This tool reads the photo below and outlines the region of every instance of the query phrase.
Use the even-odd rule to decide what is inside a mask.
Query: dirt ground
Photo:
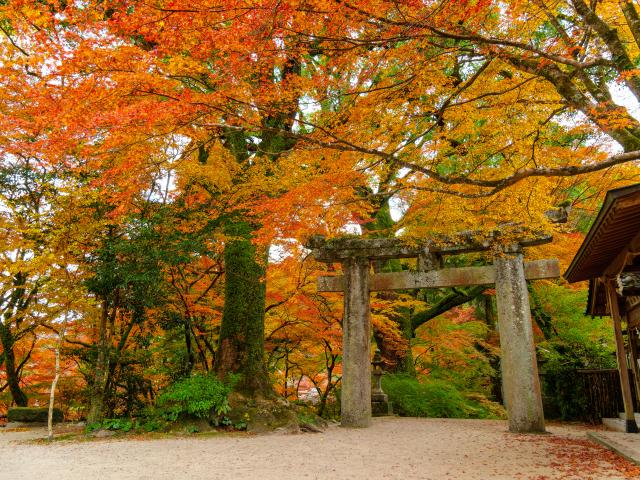
[[[240,434],[223,434],[205,437],[151,438],[113,438],[84,441],[73,440],[57,441],[52,444],[34,442],[31,438],[44,436],[44,431],[9,431],[0,428],[0,480],[44,480],[215,479],[299,480],[304,479],[536,479],[611,479],[640,478],[640,468],[586,439],[586,428],[577,426],[549,426],[549,435],[517,435],[506,432],[506,421],[395,418],[374,419],[371,429],[353,430],[332,426],[323,433],[252,435]]]

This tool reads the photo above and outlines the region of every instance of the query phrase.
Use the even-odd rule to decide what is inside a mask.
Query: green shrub
[[[48,421],[48,408],[24,407],[16,407],[12,408],[9,408],[7,414],[7,418],[9,422],[19,422],[32,423],[30,422],[45,423]],[[53,411],[53,422],[63,422],[63,414],[60,409],[54,408]]]
[[[442,380],[432,379],[424,379],[421,383],[414,377],[407,375],[385,375],[382,379],[383,389],[393,404],[394,411],[402,416],[445,418],[500,418],[500,407],[485,399],[479,400],[478,395],[474,394],[472,399],[466,396],[450,383]]]
[[[138,422],[128,418],[112,418],[110,419],[105,419],[101,422],[94,423],[87,425],[86,430],[89,433],[100,429],[115,431],[128,432],[139,427]]]
[[[160,431],[165,429],[167,425],[165,420],[153,417],[145,418],[140,426],[141,429],[146,432],[151,432]]]
[[[176,421],[180,416],[203,418],[219,417],[229,412],[228,396],[232,388],[232,384],[224,383],[212,375],[204,375],[198,374],[186,379],[181,380],[168,387],[158,396],[157,403],[163,417],[171,421]]]

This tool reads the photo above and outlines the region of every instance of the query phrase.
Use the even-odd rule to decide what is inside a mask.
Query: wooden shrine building
[[[523,248],[550,242],[551,236],[521,232],[505,241],[505,232],[494,232],[486,235],[463,233],[446,238],[428,240],[417,244],[409,244],[398,238],[365,239],[360,237],[349,237],[327,240],[317,236],[307,245],[314,250],[315,258],[321,262],[342,264],[342,276],[319,277],[318,291],[344,293],[343,339],[343,369],[341,403],[342,425],[350,427],[365,427],[369,425],[371,414],[371,328],[369,297],[371,291],[450,287],[470,285],[495,285],[497,298],[498,320],[502,358],[501,364],[504,396],[509,419],[509,429],[514,432],[541,432],[545,430],[527,285],[527,280],[560,277],[557,259],[524,262]],[[493,265],[470,267],[444,268],[442,258],[446,256],[492,250],[495,258]],[[408,271],[371,274],[371,264],[389,259],[417,257],[417,271]]]
[[[627,432],[639,432],[634,413],[629,366],[633,373],[633,382],[637,393],[640,394],[640,373],[638,363],[638,330],[640,326],[640,183],[632,186],[612,190],[607,193],[604,203],[584,241],[564,276],[570,283],[589,280],[588,303],[586,313],[595,316],[611,316],[613,321],[618,368],[623,398],[625,426]],[[623,322],[626,326],[628,350],[625,346]]]

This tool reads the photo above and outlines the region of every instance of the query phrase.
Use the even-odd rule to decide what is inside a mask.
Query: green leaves
[[[175,421],[181,416],[188,416],[202,418],[219,417],[229,412],[230,409],[227,398],[232,388],[231,383],[224,383],[212,375],[204,375],[200,374],[177,382],[160,394],[156,404],[164,411],[164,415],[168,420]]]
[[[430,378],[420,382],[411,376],[403,375],[384,375],[383,380],[383,390],[387,393],[396,413],[402,416],[431,417],[438,418],[500,418],[496,414],[499,410],[498,406],[485,399],[479,400],[479,398],[470,399],[449,382]]]

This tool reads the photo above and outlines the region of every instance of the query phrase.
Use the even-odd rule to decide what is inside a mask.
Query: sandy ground
[[[27,440],[44,432],[12,432],[0,430],[0,480],[45,480],[214,479],[298,480],[303,479],[539,479],[609,479],[640,478],[640,470],[625,460],[586,439],[586,429],[578,427],[550,426],[548,435],[516,435],[506,432],[506,423],[502,421],[386,418],[375,420],[370,429],[354,430],[332,427],[323,433],[260,435],[221,434],[213,437],[96,439],[91,441],[57,441],[50,445]]]

